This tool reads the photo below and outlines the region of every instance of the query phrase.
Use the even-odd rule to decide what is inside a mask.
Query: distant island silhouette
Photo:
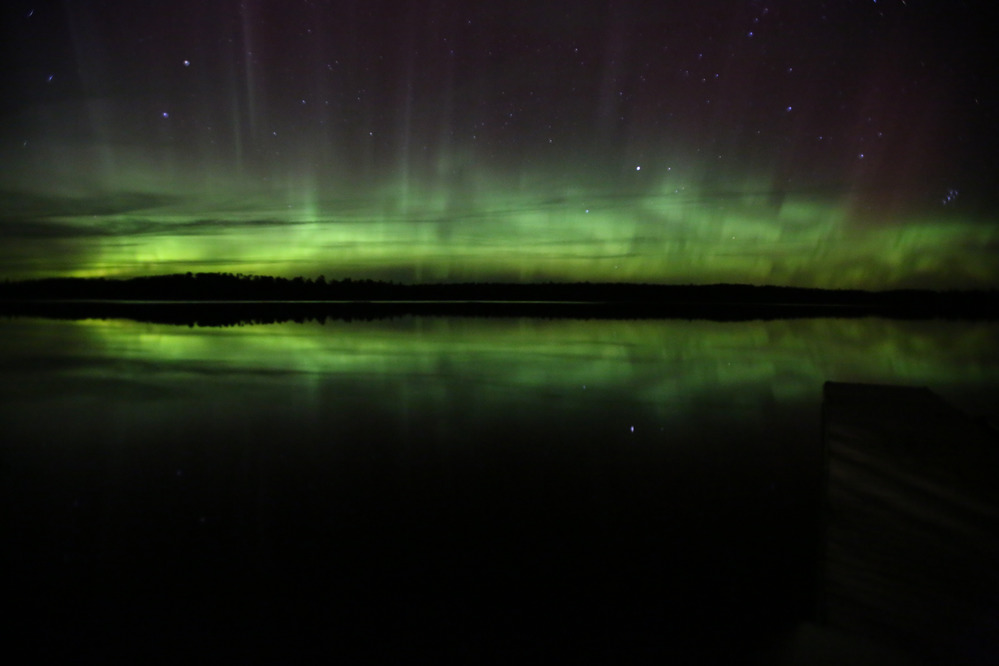
[[[96,278],[54,278],[0,282],[0,314],[70,318],[125,318],[174,324],[217,325],[336,319],[372,319],[412,314],[460,316],[518,316],[596,318],[676,318],[738,320],[828,316],[849,317],[873,315],[898,318],[929,318],[999,319],[999,291],[963,291],[897,290],[884,291],[840,290],[738,284],[676,285],[621,283],[450,283],[404,284],[371,280],[291,278],[223,273],[188,273],[120,279]]]

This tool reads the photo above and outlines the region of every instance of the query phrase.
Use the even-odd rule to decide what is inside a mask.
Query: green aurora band
[[[965,403],[965,394],[996,385],[999,369],[995,322],[903,321],[876,319],[811,319],[737,322],[681,321],[595,321],[405,317],[389,321],[280,324],[225,328],[195,328],[117,320],[66,322],[21,319],[3,322],[4,333],[15,344],[5,351],[17,389],[7,397],[15,403],[42,397],[48,401],[72,400],[77,407],[112,404],[120,393],[162,398],[150,401],[150,408],[170,410],[170,399],[190,401],[194,413],[210,400],[251,401],[275,394],[298,395],[296,409],[313,416],[350,396],[370,406],[386,401],[423,414],[454,409],[466,418],[497,418],[526,406],[598,412],[624,393],[633,394],[648,410],[640,422],[658,428],[682,420],[689,411],[721,404],[750,418],[766,418],[769,406],[819,403],[822,383],[826,380],[932,386],[935,391],[976,413],[982,403]],[[34,360],[55,353],[57,380],[35,370]],[[239,390],[232,394],[224,389],[239,375]],[[130,422],[130,414],[106,422]],[[246,406],[225,412],[244,415]],[[368,402],[358,392],[371,391]]]
[[[705,192],[669,172],[658,177],[636,169],[631,181],[611,187],[545,184],[542,177],[497,178],[456,188],[437,185],[418,190],[407,183],[336,196],[313,184],[251,192],[237,185],[213,189],[184,186],[152,193],[123,187],[101,197],[69,195],[9,196],[8,208],[24,223],[7,231],[8,241],[0,250],[6,277],[123,277],[193,271],[386,279],[405,282],[470,281],[564,281],[682,283],[735,282],[833,288],[975,288],[999,284],[999,266],[993,249],[999,244],[999,227],[940,208],[935,213],[879,207],[854,196],[786,195],[777,200],[761,188],[742,186],[723,193]]]
[[[202,2],[138,3],[113,0],[103,3],[12,4],[4,82],[13,93],[0,106],[0,279],[218,272],[400,281],[556,281],[767,284],[827,288],[999,288],[995,171],[994,49],[976,3],[558,3],[376,3]]]

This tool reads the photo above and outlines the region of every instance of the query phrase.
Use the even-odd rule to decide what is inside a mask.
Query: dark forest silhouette
[[[462,316],[525,316],[591,318],[691,318],[725,320],[827,316],[856,316],[990,318],[999,317],[999,291],[964,291],[894,290],[890,291],[836,290],[735,284],[681,285],[613,283],[478,283],[402,284],[370,280],[289,278],[221,273],[190,273],[125,279],[83,278],[56,278],[0,283],[0,312],[57,317],[123,317],[147,321],[207,325],[338,319],[372,319],[411,314]]]

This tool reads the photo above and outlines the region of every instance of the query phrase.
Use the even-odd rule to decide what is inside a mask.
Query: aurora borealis
[[[991,74],[997,59],[985,33],[985,3],[903,0],[642,2],[457,2],[259,0],[83,1],[6,3],[3,10],[3,122],[0,131],[0,277],[125,276],[205,271],[429,281],[535,281],[738,282],[816,287],[994,288],[999,285],[999,222],[995,218],[996,98]]]

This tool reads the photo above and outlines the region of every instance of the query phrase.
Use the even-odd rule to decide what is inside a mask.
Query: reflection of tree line
[[[61,278],[0,283],[0,308],[7,313],[62,317],[118,317],[175,324],[215,326],[296,321],[374,319],[411,314],[459,316],[513,316],[599,318],[689,318],[731,320],[827,316],[959,317],[992,318],[999,316],[999,294],[994,291],[937,292],[922,290],[901,290],[877,292],[725,284],[711,285],[670,285],[602,283],[542,283],[536,284],[472,283],[407,285],[369,280],[336,280],[237,275],[222,273],[189,273],[122,280]]]

